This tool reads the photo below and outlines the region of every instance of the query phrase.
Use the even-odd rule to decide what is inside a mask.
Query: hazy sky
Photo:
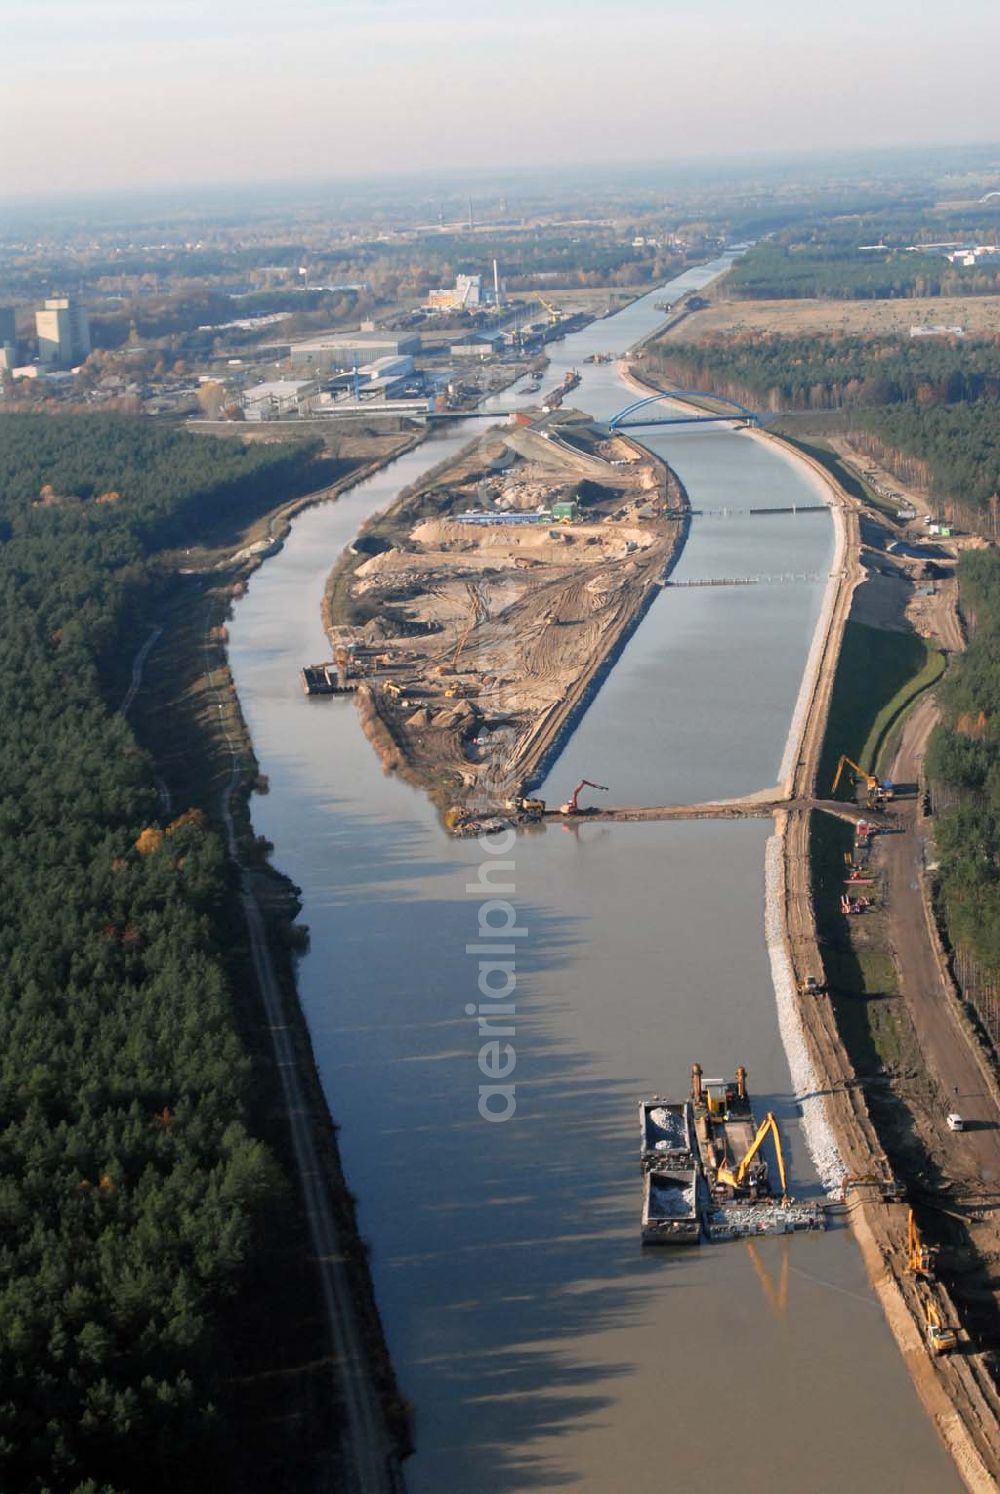
[[[487,7],[448,0],[143,0],[0,0],[4,64],[0,103],[0,192],[17,193],[290,177],[333,177],[434,168],[623,160],[671,160],[739,152],[1000,140],[1000,5],[994,0],[929,5],[917,0],[725,0],[681,5],[677,0],[499,0]]]

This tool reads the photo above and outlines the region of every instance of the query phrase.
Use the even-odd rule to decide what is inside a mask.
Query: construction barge
[[[700,1166],[696,1155],[691,1102],[671,1102],[655,1097],[640,1103],[641,1156],[644,1176],[644,1191],[641,1235],[644,1244],[699,1244],[706,1203]]]
[[[304,694],[308,696],[350,694],[356,687],[354,682],[347,679],[345,670],[331,662],[304,666],[300,672],[300,679]]]
[[[799,1202],[789,1196],[780,1129],[771,1111],[759,1125],[750,1106],[745,1067],[737,1068],[735,1080],[705,1079],[699,1063],[692,1066],[692,1093],[686,1101],[667,1101],[658,1096],[640,1102],[641,1160],[644,1184],[641,1237],[644,1244],[698,1244],[703,1237],[714,1242],[826,1228],[823,1202]],[[777,1188],[763,1145],[771,1141],[777,1172]]]

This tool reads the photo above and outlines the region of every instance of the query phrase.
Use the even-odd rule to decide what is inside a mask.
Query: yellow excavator
[[[716,1170],[716,1182],[738,1191],[748,1187],[753,1191],[759,1190],[767,1178],[766,1164],[763,1159],[755,1169],[754,1161],[769,1134],[773,1137],[780,1181],[782,1198],[787,1197],[787,1179],[779,1128],[774,1114],[769,1112],[759,1126],[753,1141],[734,1171],[725,1161]]]
[[[831,794],[836,794],[845,766],[853,769],[857,779],[864,782],[867,793],[867,804],[870,809],[893,799],[894,793],[892,784],[882,782],[874,775],[867,772],[845,754],[841,754],[831,789]]]
[[[547,312],[551,323],[555,324],[563,320],[563,313],[552,303],[536,290],[531,293],[531,298],[538,301]]]
[[[935,1250],[923,1242],[918,1230],[912,1208],[908,1212],[907,1233],[907,1271],[919,1277],[933,1279],[935,1270]]]
[[[925,1333],[927,1344],[931,1354],[936,1357],[954,1351],[958,1346],[958,1336],[954,1329],[943,1324],[936,1305],[931,1299],[923,1298],[922,1302],[925,1324]]]

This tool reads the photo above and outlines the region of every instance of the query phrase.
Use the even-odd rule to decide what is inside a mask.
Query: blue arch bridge
[[[609,423],[610,429],[624,429],[657,426],[702,423],[724,422],[739,420],[756,427],[760,422],[760,415],[737,402],[711,392],[692,390],[671,390],[660,392],[635,400],[613,416]],[[657,416],[638,414],[651,406],[667,400],[688,401],[693,398],[706,399],[727,408],[723,411],[694,414],[679,414],[667,416]]]

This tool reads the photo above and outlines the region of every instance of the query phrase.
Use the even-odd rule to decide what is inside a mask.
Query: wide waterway
[[[775,1107],[788,1134],[796,1191],[817,1187],[795,1118],[763,934],[764,823],[554,826],[521,836],[505,858],[445,837],[422,795],[383,773],[347,700],[304,700],[296,677],[301,664],[327,655],[318,612],[326,573],[366,516],[481,428],[470,422],[409,455],[341,500],[300,515],[283,550],[256,574],[230,625],[232,670],[270,794],[254,801],[254,826],[275,844],[274,863],[301,885],[312,950],[300,965],[300,992],[372,1258],[376,1289],[401,1386],[414,1405],[418,1453],[406,1470],[411,1494],[577,1489],[608,1491],[737,1485],[750,1491],[840,1490],[849,1466],[874,1485],[937,1494],[961,1487],[918,1403],[847,1231],[673,1253],[640,1250],[637,1098],[645,1093],[685,1094],[694,1058],[715,1074],[746,1062],[759,1108]],[[544,792],[556,799],[582,775],[612,785],[616,802],[680,802],[767,787],[777,781],[833,546],[824,514],[756,518],[720,510],[817,501],[807,477],[775,451],[731,430],[706,427],[649,436],[685,479],[697,516],[675,579],[744,575],[813,577],[744,587],[669,589],[657,600],[551,771]],[[497,1125],[479,1117],[478,1029],[465,1008],[478,1000],[479,867],[502,859],[523,936],[517,942],[515,1116]],[[659,292],[554,347],[552,378],[594,350],[619,352],[657,324]],[[630,398],[610,366],[588,366],[574,404],[606,416]],[[716,268],[705,266],[669,289],[704,285]]]

